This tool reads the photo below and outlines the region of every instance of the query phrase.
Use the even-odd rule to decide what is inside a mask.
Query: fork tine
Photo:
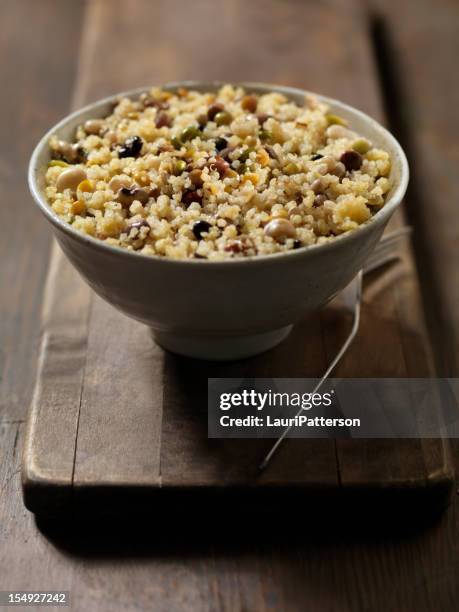
[[[397,243],[401,241],[402,238],[410,234],[412,230],[411,226],[406,226],[388,234],[386,237],[382,238],[375,248],[373,252],[367,260],[364,266],[364,273],[371,271],[382,265],[400,258],[400,254],[395,250]]]
[[[405,236],[407,236],[411,234],[413,230],[412,226],[407,225],[392,231],[382,237],[380,241],[382,243],[392,240],[396,240],[400,239]]]
[[[394,248],[394,245],[383,245],[377,248],[373,252],[368,258],[365,263],[365,265],[376,260],[377,261],[391,254],[400,254],[400,250],[398,248]]]
[[[367,274],[382,266],[400,259],[400,255],[396,254],[391,254],[381,258],[376,258],[373,260],[366,263],[363,269],[363,274]]]
[[[412,230],[411,226],[406,226],[388,234],[382,237],[375,247],[375,250],[388,247],[399,242],[404,238],[410,234],[411,234]]]

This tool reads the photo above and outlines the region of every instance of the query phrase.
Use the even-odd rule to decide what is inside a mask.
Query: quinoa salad
[[[50,139],[51,159],[46,174],[46,195],[52,210],[76,230],[112,245],[147,255],[181,259],[196,258],[214,260],[239,258],[283,252],[329,241],[341,234],[356,230],[382,207],[391,185],[389,178],[391,163],[389,154],[358,134],[340,117],[331,113],[327,105],[310,96],[306,97],[302,106],[275,92],[257,95],[240,87],[225,85],[212,94],[183,89],[173,92],[154,88],[134,99],[120,98],[108,116],[89,120],[77,128],[73,142],[65,142],[54,137]]]

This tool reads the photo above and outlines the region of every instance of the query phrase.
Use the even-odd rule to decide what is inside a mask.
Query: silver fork
[[[396,248],[398,244],[403,238],[411,233],[412,229],[410,226],[405,226],[390,233],[380,240],[372,254],[365,263],[364,267],[341,293],[342,300],[345,308],[352,313],[352,323],[350,332],[340,349],[315,387],[312,392],[314,395],[318,391],[342,358],[346,352],[356,335],[359,327],[360,319],[362,284],[362,280],[363,274],[374,270],[381,266],[393,261],[399,259],[400,255]],[[288,426],[276,441],[259,466],[259,471],[263,471],[267,466],[279,447],[290,431],[292,426]],[[302,415],[303,409],[302,408],[297,412],[296,416]]]
[[[412,230],[412,226],[405,226],[391,232],[381,239],[372,253],[365,263],[363,270],[364,274],[370,272],[392,261],[399,259],[400,253],[396,249],[397,244],[401,241],[401,239],[411,234]]]

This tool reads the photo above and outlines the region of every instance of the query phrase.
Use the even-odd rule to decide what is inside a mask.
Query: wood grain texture
[[[385,89],[386,106],[391,118],[391,128],[401,140],[411,160],[411,180],[407,196],[407,213],[416,228],[414,240],[429,325],[429,334],[436,353],[436,362],[439,372],[445,376],[456,376],[458,371],[459,339],[459,316],[458,312],[459,288],[457,273],[459,262],[459,226],[455,219],[459,197],[459,183],[457,179],[459,119],[456,110],[459,103],[459,85],[450,61],[459,54],[459,25],[457,3],[453,0],[440,0],[434,4],[428,0],[411,0],[396,5],[395,1],[371,0],[372,17]]]
[[[67,113],[73,85],[83,3],[54,0],[45,0],[40,3],[31,2],[3,3],[0,44],[1,78],[4,89],[1,99],[0,128],[2,135],[0,142],[0,223],[5,232],[0,242],[0,258],[1,264],[0,287],[2,322],[0,333],[0,370],[2,374],[0,393],[0,413],[3,418],[25,418],[34,384],[36,357],[40,339],[40,317],[42,294],[47,272],[47,254],[50,242],[50,235],[46,223],[32,203],[26,181],[27,165],[32,149],[47,128]],[[55,19],[61,24],[44,46],[45,33],[54,30]],[[51,86],[44,86],[44,75],[51,75]],[[14,207],[14,223],[11,217],[11,206]],[[59,83],[59,87],[52,86],[52,82]]]
[[[71,565],[63,565],[52,544],[37,531],[33,517],[25,508],[22,500],[20,474],[25,418],[31,401],[41,335],[42,296],[47,272],[50,235],[46,223],[33,205],[26,182],[27,162],[33,147],[48,127],[68,113],[75,75],[84,2],[75,3],[70,0],[22,0],[13,3],[3,0],[0,4],[2,17],[0,28],[0,79],[2,86],[0,121],[1,138],[0,143],[0,220],[2,231],[0,242],[0,552],[0,589],[23,589],[71,589]]]
[[[425,526],[413,512],[411,528],[387,527],[387,520],[354,521],[335,505],[333,514],[310,523],[292,506],[284,520],[250,521],[245,517],[202,524],[184,506],[182,515],[158,529],[156,520],[62,527],[35,523],[22,504],[19,483],[19,457],[25,412],[30,399],[39,333],[38,315],[46,263],[47,232],[30,205],[21,169],[34,142],[49,124],[67,112],[83,3],[67,1],[3,0],[0,46],[3,57],[14,57],[14,62],[1,62],[0,73],[8,88],[0,103],[9,110],[0,119],[14,134],[21,130],[22,138],[15,141],[16,157],[11,157],[11,142],[3,138],[0,177],[2,196],[14,197],[22,220],[33,220],[26,251],[22,240],[26,223],[13,225],[5,206],[0,209],[3,225],[16,240],[0,246],[2,323],[1,331],[2,375],[0,450],[0,588],[72,589],[73,610],[135,611],[234,610],[420,611],[455,610],[458,599],[457,500],[437,524]],[[344,1],[242,3],[229,0],[217,8],[215,3],[100,2],[92,0],[85,28],[88,44],[81,63],[85,68],[77,86],[86,100],[127,87],[179,77],[248,78],[306,85],[372,109],[346,77],[361,44],[352,40],[354,10]],[[395,21],[403,5],[390,0],[384,3],[394,17],[391,27],[412,27],[409,38],[401,30],[404,58],[414,48],[410,63],[414,70],[404,71],[407,91],[415,80],[426,78],[422,95],[411,94],[410,104],[425,123],[434,104],[438,118],[453,109],[449,95],[454,83],[441,81],[435,58],[441,55],[446,75],[454,73],[455,26],[459,12],[454,2],[439,2],[448,12],[437,10],[437,2],[408,2],[404,17]],[[337,69],[318,75],[322,55],[329,46]],[[127,52],[141,50],[139,62],[125,61]],[[458,308],[452,294],[445,296],[445,308]],[[424,172],[438,160],[424,158]],[[203,34],[208,44],[200,47],[197,36]],[[417,32],[421,32],[419,47],[412,46]],[[451,341],[447,327],[443,337],[445,344]],[[454,259],[456,252],[451,245],[447,255]],[[198,25],[196,35],[187,23]],[[340,31],[347,42],[334,37]],[[426,61],[428,70],[418,69]]]
[[[286,486],[295,483],[303,487],[336,487],[338,483],[334,444],[329,440],[312,440],[305,444],[300,441],[291,441],[282,448],[268,471],[259,478],[256,469],[272,443],[266,440],[225,440],[207,439],[207,379],[214,377],[254,378],[259,377],[302,377],[306,371],[318,377],[325,367],[323,356],[319,315],[312,315],[297,327],[297,332],[272,351],[259,357],[231,363],[208,363],[167,355],[165,368],[163,420],[161,447],[161,472],[163,486],[241,486],[249,484]],[[313,465],[315,469],[305,469]]]
[[[199,2],[179,21],[163,4],[138,1],[118,4],[115,11],[104,3],[91,3],[88,25],[86,56],[90,66],[82,79],[88,93],[80,89],[81,97],[97,96],[147,82],[159,82],[192,76],[196,78],[251,79],[290,82],[341,97],[365,109],[375,116],[382,115],[374,65],[365,28],[364,16],[357,3],[333,3],[335,10],[346,10],[346,20],[331,19],[324,5],[264,2],[265,13],[253,5],[245,8],[237,1],[222,8]],[[423,328],[423,315],[409,249],[405,249],[404,263],[378,293],[373,287],[371,308],[366,310],[357,345],[349,354],[338,375],[375,375],[398,376],[429,373],[431,361]],[[163,483],[187,482],[194,485],[221,479],[222,468],[228,478],[224,452],[220,462],[209,462],[217,443],[206,440],[205,415],[202,410],[189,411],[188,404],[203,406],[205,376],[201,367],[170,356],[166,362],[165,385],[165,402],[161,457],[161,471]],[[367,443],[336,442],[341,484],[355,486],[373,482],[383,486],[411,481],[421,483],[429,482],[420,441],[389,442],[372,441]],[[135,55],[144,58],[126,73],[114,35],[122,21],[124,34],[134,41]],[[340,333],[324,319],[323,331],[329,350],[313,361],[299,362],[301,373],[308,374],[319,363],[323,366],[337,348],[330,345]],[[216,55],[208,52],[215,42],[213,31],[203,33],[200,24],[204,18],[219,19],[223,28],[232,28],[232,36],[223,37]],[[100,445],[90,419],[80,424],[79,435],[86,436],[86,429],[93,445],[85,454],[98,456]],[[248,61],[239,61],[238,53],[250,34],[253,50]],[[447,478],[451,476],[451,466],[444,451],[431,455],[445,458],[443,465],[434,467]],[[274,30],[268,40],[264,34],[267,18],[273,23],[280,17],[285,27]],[[150,27],[144,31],[138,28],[134,14],[141,14]],[[253,457],[260,452],[253,444],[247,458],[247,465],[253,464]],[[334,457],[329,444],[321,442],[326,458]],[[268,64],[261,62],[260,52],[276,59]],[[311,50],[326,49],[318,63]],[[106,64],[109,58],[121,68],[115,72]],[[313,337],[304,336],[305,345],[313,345]],[[306,39],[302,33],[307,22],[310,34]],[[167,40],[158,35],[163,30],[171,34]],[[294,66],[295,74],[291,76],[285,66]],[[289,440],[282,451],[285,455],[292,444]],[[281,454],[273,463],[272,471],[281,460]],[[133,333],[136,323],[126,323]],[[199,44],[194,44],[194,37],[199,37]],[[282,65],[275,63],[282,56]],[[275,354],[269,357],[275,364]],[[247,470],[241,460],[241,470]]]
[[[160,484],[160,446],[163,392],[162,384],[164,355],[162,350],[153,345],[147,329],[143,326],[134,324],[99,298],[94,298],[88,338],[88,345],[79,419],[73,485],[78,487],[87,483],[113,484],[146,486]],[[100,480],[101,473],[106,477]]]
[[[49,504],[49,495],[42,489],[48,483],[55,482],[55,506],[71,501],[71,489],[73,481],[77,433],[87,352],[89,315],[92,295],[89,288],[75,272],[70,263],[61,256],[59,248],[55,242],[52,252],[42,317],[43,321],[43,331],[36,385],[29,417],[24,456],[28,459],[24,462],[23,479],[29,485],[24,489],[28,505],[30,497],[39,504]]]
[[[154,399],[160,390],[157,376],[163,365],[156,366],[152,392],[146,386],[149,349],[137,324],[121,317],[99,302],[91,317],[85,378],[72,405],[81,404],[80,417],[72,431],[77,446],[73,485],[94,487],[103,483],[136,484],[131,468],[138,466],[138,485],[147,482],[168,487],[243,483],[253,476],[257,460],[269,445],[207,441],[205,405],[206,379],[215,368],[170,356],[165,361],[163,414],[161,418],[162,399]],[[231,54],[223,48],[217,58],[200,56],[213,43],[212,32],[195,47],[191,45],[208,8],[205,2],[197,2],[187,21],[188,37],[183,36],[184,21],[177,22],[160,2],[153,4],[138,0],[115,6],[100,2],[90,3],[83,42],[84,52],[77,96],[79,101],[143,83],[190,77],[187,61],[193,63],[196,78],[213,78],[213,62],[217,61],[220,79],[263,79],[264,64],[256,60],[261,74],[245,74],[233,64],[234,48]],[[266,38],[262,19],[255,28],[248,12],[252,41],[266,44],[265,53],[278,58],[272,46],[282,45],[284,63],[287,57],[299,76],[294,83],[344,97],[378,117],[382,117],[374,63],[365,29],[365,16],[358,3],[346,3],[346,20],[328,18],[323,5],[281,5],[272,1],[265,3],[270,19],[276,20],[281,10],[289,28],[276,30],[273,37]],[[319,441],[301,453],[302,445],[288,440],[259,484],[280,482],[279,473],[293,482],[307,482],[309,474],[313,474],[311,482],[348,487],[386,487],[445,485],[451,480],[452,467],[442,441],[369,441]],[[338,371],[337,376],[390,376],[426,375],[432,371],[414,267],[408,245],[402,263],[383,285],[377,279],[370,289],[371,300],[367,298],[359,337]],[[344,325],[339,318],[327,311],[311,325],[306,325],[304,337],[298,335],[260,361],[254,359],[247,370],[255,377],[269,365],[270,375],[283,360],[282,350],[289,354],[287,376],[318,376],[337,350]],[[119,49],[114,39],[134,40],[136,56],[153,59],[137,63],[133,74],[110,70],[104,62],[116,60]],[[152,51],[151,29],[163,28],[172,34],[161,41],[161,47]],[[299,25],[307,20],[317,25],[311,37],[301,39]],[[275,63],[269,65],[270,80],[283,82],[286,76]],[[151,27],[142,31],[129,16],[140,14]],[[247,24],[238,22],[234,35],[240,40],[248,34]],[[132,407],[133,418],[125,411],[132,393],[142,399]],[[221,15],[225,27],[231,27],[233,17],[227,6]],[[306,461],[316,457],[323,475],[317,469],[303,470]],[[313,60],[311,49],[327,46],[320,62]],[[306,360],[302,358],[302,344],[316,347]],[[83,318],[91,306],[86,301],[78,316]],[[120,331],[119,336],[106,334],[111,325]],[[110,388],[109,379],[122,368],[122,372]],[[297,20],[287,18],[291,7],[299,15]],[[243,10],[238,0],[230,5],[235,12]],[[334,4],[338,16],[345,6],[339,1]],[[230,37],[223,38],[223,45],[238,42]],[[154,361],[158,365],[163,359],[160,351]],[[393,224],[397,225],[403,222],[400,214]],[[125,455],[117,454],[121,444]],[[304,73],[310,81],[301,82]],[[330,46],[327,36],[336,43]],[[224,368],[227,376],[231,365]],[[144,429],[138,427],[143,419]]]

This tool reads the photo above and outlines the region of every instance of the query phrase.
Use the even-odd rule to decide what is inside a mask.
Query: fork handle
[[[356,299],[353,314],[352,326],[348,336],[330,364],[322,377],[313,390],[313,394],[317,392],[338,364],[341,359],[346,352],[356,335],[360,324],[361,297],[362,289],[362,271],[359,271],[357,278]],[[285,429],[281,435],[276,441],[259,466],[258,470],[261,472],[266,468],[279,447],[291,429],[291,425]],[[302,407],[294,416],[299,416],[303,411]]]

